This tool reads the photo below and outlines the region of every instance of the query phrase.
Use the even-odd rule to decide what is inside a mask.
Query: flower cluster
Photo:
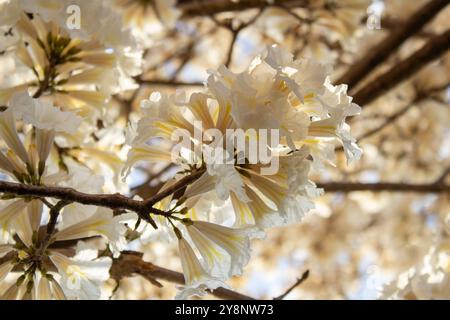
[[[0,256],[7,259],[0,266],[0,279],[4,279],[13,269],[20,275],[15,282],[2,296],[6,299],[18,299],[29,297],[40,299],[48,299],[77,298],[84,299],[100,297],[99,284],[108,279],[108,272],[112,261],[110,257],[98,257],[98,249],[80,241],[74,256],[51,245],[60,241],[78,240],[93,237],[102,237],[107,240],[112,255],[116,257],[125,245],[124,235],[126,230],[121,217],[114,217],[112,210],[91,208],[74,203],[65,203],[61,206],[58,202],[50,201],[44,202],[37,198],[29,197],[12,197],[6,194],[2,198],[0,210],[1,243]],[[13,95],[7,109],[0,114],[0,136],[6,145],[6,151],[0,153],[0,169],[13,181],[28,185],[38,185],[73,187],[88,192],[102,192],[102,177],[93,176],[89,170],[73,163],[63,169],[58,164],[58,156],[54,148],[56,134],[74,134],[83,119],[73,112],[61,110],[42,98],[34,99],[26,93]],[[20,135],[15,124],[20,124],[22,129]],[[47,220],[47,233],[42,229]]]
[[[198,178],[186,188],[183,193],[167,197],[158,205],[172,213],[162,223],[173,230],[178,240],[186,285],[180,296],[203,293],[206,288],[213,289],[232,275],[240,274],[250,255],[249,239],[260,236],[264,230],[270,227],[298,221],[314,206],[311,199],[323,192],[309,179],[311,166],[322,167],[324,162],[333,163],[335,141],[342,144],[349,162],[359,158],[361,151],[350,134],[349,127],[345,122],[347,117],[357,115],[361,110],[347,94],[346,85],[334,86],[329,81],[327,67],[310,60],[294,60],[291,54],[276,46],[271,46],[267,51],[252,62],[248,70],[236,74],[224,67],[210,74],[204,91],[192,94],[188,100],[182,92],[172,95],[155,93],[141,103],[142,118],[130,127],[128,138],[130,147],[125,173],[139,161],[158,163],[169,162],[182,168],[173,180],[169,180],[162,189],[175,185],[185,177],[198,174]],[[251,151],[229,148],[229,130],[241,129],[244,133],[243,145],[248,146],[256,139],[263,151],[270,151],[272,161],[275,157],[279,163],[278,171],[266,175],[263,169],[267,169],[267,162],[253,161]],[[233,207],[234,216],[230,217],[216,209],[213,216],[204,213],[205,202],[217,208],[228,204]],[[260,133],[275,130],[280,138],[277,143],[264,138]],[[174,138],[178,136],[187,136],[189,145],[180,147]],[[206,130],[204,135],[198,136],[199,126]]]
[[[449,300],[449,293],[448,288],[450,284],[450,278],[449,274],[450,268],[450,255],[448,237],[443,237],[436,240],[434,244],[423,257],[421,262],[399,275],[391,282],[384,286],[379,298],[386,299],[428,300],[438,299]]]
[[[0,167],[2,180],[33,186],[49,186],[71,188],[88,193],[104,193],[104,175],[98,175],[83,161],[83,155],[90,153],[90,159],[103,158],[105,163],[112,162],[117,165],[117,160],[98,148],[93,148],[93,141],[102,144],[101,131],[96,137],[98,119],[105,114],[106,104],[112,94],[134,87],[132,76],[140,73],[141,51],[130,32],[121,24],[121,16],[101,1],[56,1],[52,0],[32,1],[25,0],[13,1],[0,1],[1,61],[7,68],[0,70]],[[114,215],[112,210],[30,196],[18,196],[3,192],[0,205],[0,279],[12,284],[1,296],[6,299],[34,298],[39,299],[100,299],[100,285],[109,278],[109,271],[112,261],[126,245],[124,217]],[[72,241],[77,248],[74,252],[61,249],[57,244]],[[67,10],[71,5],[78,8],[82,14],[72,18]],[[103,239],[99,244],[80,240],[86,239]],[[105,249],[105,243],[108,249],[103,257],[98,250]]]
[[[5,83],[0,83],[0,104],[7,104],[14,93],[28,90],[35,98],[45,94],[58,106],[75,111],[93,123],[102,115],[102,111],[112,94],[135,87],[132,78],[141,72],[141,57],[142,53],[130,31],[124,28],[121,22],[121,16],[101,1],[32,1],[23,0],[1,2],[1,11],[8,19],[0,19],[0,26],[6,46],[2,49],[12,60],[18,75]],[[66,11],[70,7],[78,7],[78,16],[71,17]],[[96,21],[95,25],[90,21]]]

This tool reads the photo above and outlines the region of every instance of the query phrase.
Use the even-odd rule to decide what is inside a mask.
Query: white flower
[[[22,119],[27,123],[31,124],[38,129],[47,130],[52,130],[58,132],[63,132],[71,134],[75,133],[82,122],[82,118],[73,112],[65,112],[54,106],[51,101],[46,101],[42,99],[34,99],[26,93],[17,93],[11,99],[10,106],[18,119]]]
[[[13,165],[8,159],[8,158],[3,155],[4,154],[0,152],[0,169],[7,173],[13,173],[14,167],[13,169]]]
[[[250,258],[250,235],[256,235],[255,230],[248,228],[230,228],[209,222],[201,221],[194,221],[186,226],[188,232],[203,258],[207,263],[210,269],[214,269],[218,264],[222,264],[226,268],[227,260],[218,248],[223,249],[229,257],[229,268],[224,276],[228,278],[234,275],[238,275],[242,274],[243,268],[248,262]]]
[[[244,203],[232,195],[231,198],[233,207],[235,214],[235,220],[234,227],[242,227],[255,226],[262,230],[282,225],[284,224],[284,220],[277,211],[277,210],[271,207],[254,191],[250,187],[246,186],[246,193],[251,201]]]
[[[185,299],[193,295],[202,296],[206,294],[206,290],[213,290],[221,286],[225,286],[222,281],[209,275],[201,264],[192,248],[184,238],[179,238],[178,243],[180,256],[185,282],[184,288],[176,295],[175,299]]]
[[[125,249],[126,243],[125,237],[126,228],[122,222],[121,216],[114,217],[112,210],[104,208],[99,208],[91,217],[82,220],[77,223],[74,223],[68,226],[64,225],[62,227],[55,235],[55,240],[69,240],[100,235],[108,240],[108,242],[115,257],[119,255],[121,250]]]
[[[214,188],[219,199],[226,200],[230,198],[230,192],[234,192],[240,200],[245,202],[249,201],[244,188],[244,182],[239,173],[236,169],[234,163],[234,159],[230,156],[228,152],[220,147],[216,148],[212,148],[208,146],[204,146],[203,158],[205,159],[207,171],[202,176],[191,184],[186,190],[185,195],[188,199],[213,190]]]
[[[234,159],[227,151],[221,148],[210,148],[206,145],[204,154],[208,175],[214,178],[215,182],[215,189],[220,200],[228,200],[231,191],[235,193],[241,201],[247,202],[249,200],[245,193],[244,187],[244,183],[240,175],[234,165]]]
[[[59,253],[53,252],[50,254],[50,258],[57,268],[61,278],[59,282],[64,292],[65,296],[69,299],[78,299],[83,300],[96,299],[100,298],[100,287],[109,277],[109,272],[112,262],[111,258],[105,257],[97,258],[97,250],[90,248],[80,241],[77,247],[77,253],[73,258],[69,258]]]
[[[18,135],[15,122],[15,119],[13,115],[13,111],[9,107],[8,109],[0,113],[0,136],[14,153],[25,163],[29,163],[29,158],[26,150],[23,144]]]
[[[2,300],[21,300],[25,298],[23,297],[27,297],[26,294],[27,289],[26,284],[26,282],[21,283],[23,284],[18,285],[14,284],[9,287],[3,294],[0,298]]]
[[[345,85],[333,86],[330,82],[329,78],[327,78],[325,84],[326,90],[323,95],[318,98],[323,107],[329,115],[327,118],[312,122],[309,128],[309,133],[311,136],[322,137],[337,137],[343,144],[346,157],[349,163],[360,158],[362,154],[362,150],[357,146],[356,141],[350,134],[350,129],[349,125],[345,123],[346,117],[358,115],[361,111],[360,107],[354,103],[352,103],[352,98],[347,95],[347,86]]]
[[[153,92],[148,100],[141,101],[141,109],[145,116],[138,122],[136,143],[145,142],[148,138],[157,136],[170,138],[174,129],[182,128],[188,130],[189,132],[193,132],[193,125],[187,121],[182,112],[182,107],[178,106],[179,101],[184,98],[179,95],[170,95],[157,92]]]
[[[24,210],[15,215],[12,226],[15,231],[17,235],[26,246],[29,247],[32,245],[32,240],[33,232],[38,230],[38,228],[34,229],[31,223],[30,215],[28,210]],[[30,207],[30,203],[27,203],[27,209]]]
[[[273,68],[278,71],[278,77],[286,82],[286,83],[302,102],[304,102],[305,97],[313,95],[314,96],[322,94],[324,91],[324,83],[328,72],[328,68],[311,59],[293,60],[293,55],[278,46],[274,45],[267,49],[267,57],[263,60]]]
[[[0,240],[3,239],[4,241],[8,239],[10,235],[12,224],[19,214],[23,212],[27,205],[27,203],[23,200],[15,200],[13,201],[7,201],[9,202],[4,201],[4,206],[0,210]]]
[[[11,260],[9,260],[1,264],[0,265],[0,282],[4,280],[5,278],[10,272],[13,269],[14,265]]]
[[[172,152],[163,145],[157,145],[153,146],[145,144],[137,144],[132,147],[129,151],[127,155],[127,160],[122,171],[123,176],[126,177],[130,172],[133,165],[140,161],[155,162],[171,162],[172,158]]]
[[[39,276],[35,275],[35,287],[33,300],[52,300],[52,293],[51,282],[48,278],[43,275],[39,275]]]
[[[14,24],[19,18],[19,16],[21,12],[19,1],[15,0],[0,0],[0,26],[9,26]]]

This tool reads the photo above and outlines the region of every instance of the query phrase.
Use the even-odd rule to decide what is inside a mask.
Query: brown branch
[[[110,271],[111,277],[119,281],[123,278],[136,274],[140,275],[152,282],[152,283],[160,288],[161,284],[156,279],[170,282],[182,285],[185,283],[183,274],[178,272],[155,265],[142,259],[142,254],[138,252],[124,251],[119,258],[115,259]],[[210,293],[221,299],[242,300],[255,300],[251,297],[225,288],[218,288]]]
[[[266,6],[261,7],[259,11],[248,21],[244,23],[242,23],[237,27],[233,27],[232,20],[228,20],[224,22],[219,21],[212,15],[209,17],[214,21],[217,26],[225,28],[231,32],[231,39],[224,64],[227,68],[230,66],[235,45],[241,31],[253,24],[263,13],[268,4],[264,5]]]
[[[317,186],[324,189],[327,192],[342,192],[346,193],[356,191],[362,191],[381,192],[385,191],[394,192],[407,192],[430,193],[450,193],[450,185],[445,184],[436,182],[429,184],[421,184],[399,183],[380,182],[378,183],[365,183],[343,182],[329,182],[327,183],[317,183]]]
[[[134,200],[120,194],[88,194],[77,191],[71,188],[48,186],[27,185],[13,182],[0,181],[0,192],[7,194],[11,194],[19,196],[42,197],[48,197],[57,199],[81,203],[81,204],[105,207],[112,209],[124,209],[134,211],[138,211],[142,210],[142,201]]]
[[[240,0],[239,2],[235,2],[227,0],[179,0],[177,7],[183,11],[183,17],[189,17],[211,15],[229,11],[240,11],[249,9],[262,8],[267,7],[269,3],[267,0]],[[300,7],[305,7],[309,5],[310,0],[275,0],[270,4],[277,5],[282,5],[289,8]]]
[[[203,82],[185,82],[173,80],[157,79],[142,79],[138,78],[136,80],[138,84],[143,85],[166,86],[189,86],[193,87],[198,86],[204,86]]]
[[[40,186],[28,185],[12,182],[0,181],[0,192],[9,195],[35,197],[47,197],[72,202],[109,208],[113,210],[122,209],[137,212],[140,216],[144,213],[151,213],[155,215],[167,216],[168,213],[151,207],[157,202],[189,185],[204,173],[204,170],[200,170],[181,179],[173,185],[165,189],[148,199],[144,200],[134,200],[123,195],[119,194],[88,194],[77,191],[71,188],[48,186]],[[450,186],[441,183],[423,184],[393,183],[384,182],[374,183],[340,182],[328,182],[326,183],[317,183],[318,186],[330,192],[341,191],[345,192],[356,191],[385,191],[406,192],[410,191],[415,192],[450,192]]]
[[[147,207],[143,201],[134,200],[120,194],[88,194],[77,191],[71,188],[56,187],[50,186],[44,186],[28,185],[12,182],[0,181],[0,192],[18,196],[41,197],[48,197],[71,202],[75,202],[87,205],[91,205],[109,208],[113,210],[118,209],[123,209],[132,211],[136,213],[144,220],[156,228],[156,225],[148,213],[159,215],[167,216],[166,212],[151,207]]]
[[[35,197],[39,197],[43,198],[48,197],[65,201],[66,202],[75,202],[87,205],[91,205],[109,208],[113,210],[123,209],[135,212],[140,218],[149,223],[155,228],[157,227],[154,221],[151,217],[149,213],[168,217],[171,213],[154,208],[153,205],[168,196],[184,188],[194,181],[204,173],[205,169],[199,169],[184,177],[171,186],[165,189],[146,200],[134,200],[118,193],[114,194],[87,194],[70,188],[36,185],[28,185],[14,182],[0,181],[0,192],[9,195]]]
[[[170,195],[175,193],[188,185],[193,182],[201,176],[205,171],[205,169],[201,169],[199,170],[194,172],[184,177],[169,187],[159,192],[155,195],[145,200],[144,201],[144,206],[146,207],[150,207]]]
[[[274,298],[273,300],[282,300],[291,292],[297,287],[303,283],[309,276],[309,270],[306,270],[301,276],[301,277],[297,279],[297,281],[282,294],[279,296]]]
[[[436,182],[436,183],[440,184],[444,184],[447,177],[450,173],[450,167],[447,167],[439,177]]]
[[[405,106],[396,112],[386,118],[381,124],[374,128],[366,132],[360,136],[355,139],[358,141],[360,141],[370,137],[382,130],[386,127],[393,123],[399,118],[405,114],[410,110],[413,105],[422,103],[424,101],[430,98],[430,94],[436,93],[446,89],[450,85],[445,83],[445,85],[433,88],[424,93],[419,92],[413,100]],[[342,151],[344,147],[340,147],[335,149],[337,151]]]
[[[154,174],[149,173],[149,176],[146,181],[139,185],[138,185],[131,187],[131,192],[132,190],[133,194],[139,194],[139,191],[141,187],[144,187],[160,178],[163,175],[172,169],[176,167],[177,166],[173,163],[170,163],[156,173]]]
[[[230,66],[234,49],[236,41],[239,35],[240,31],[238,31],[230,30],[232,34],[232,37],[229,46],[224,64],[227,68]]]
[[[428,2],[422,7],[417,10],[405,23],[391,32],[389,36],[369,50],[366,55],[357,62],[342,76],[335,83],[346,83],[351,89],[360,81],[379,65],[387,59],[404,41],[422,29],[422,27],[426,24],[441,10],[448,4],[448,0],[433,0]]]
[[[426,65],[440,56],[450,49],[450,28],[444,32],[432,38],[418,50],[406,59],[396,64],[390,69],[371,81],[359,90],[353,95],[354,102],[362,106],[367,105],[414,74]]]
[[[70,201],[60,200],[59,202],[50,208],[49,213],[49,221],[46,227],[46,233],[45,237],[41,242],[39,247],[36,251],[35,255],[40,259],[41,259],[44,253],[47,249],[51,242],[53,235],[54,235],[57,222],[60,212],[63,208],[71,203]]]
[[[399,19],[395,17],[385,16],[387,17],[382,17],[381,22],[381,28],[383,29],[387,29],[391,31],[395,30],[402,27],[405,23],[404,19]],[[437,34],[433,31],[425,30],[423,29],[418,31],[414,34],[410,36],[413,37],[419,37],[428,38],[433,36]],[[367,16],[363,21],[365,24],[367,20]]]

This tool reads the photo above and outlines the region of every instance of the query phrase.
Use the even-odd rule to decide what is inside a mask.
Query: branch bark
[[[112,267],[110,271],[112,277],[118,281],[122,278],[137,274],[142,276],[153,283],[154,279],[163,280],[182,285],[185,283],[183,273],[178,272],[155,265],[142,259],[142,254],[138,252],[124,251],[119,258],[115,259]],[[211,294],[221,299],[240,300],[254,300],[254,298],[229,289],[219,288],[212,291]]]
[[[174,80],[154,79],[146,79],[136,78],[137,83],[143,85],[164,86],[178,86],[195,87],[202,86],[205,85],[201,82],[183,82]]]
[[[405,106],[389,116],[379,125],[357,137],[356,140],[359,142],[372,136],[384,129],[408,112],[412,106],[417,105],[430,98],[431,95],[439,92],[446,89],[450,84],[449,82],[444,85],[430,89],[425,92],[418,92],[415,98]],[[341,146],[335,149],[337,151],[342,151],[345,149]]]
[[[362,191],[381,192],[385,191],[396,192],[407,192],[430,193],[450,193],[450,186],[439,182],[428,184],[393,183],[386,182],[374,183],[364,183],[342,182],[330,182],[328,183],[318,183],[317,186],[324,189],[328,192],[342,192],[346,193],[354,191]]]
[[[285,292],[278,296],[272,299],[275,300],[282,300],[291,292],[297,287],[301,285],[302,283],[308,279],[309,275],[309,270],[306,270],[301,276],[301,277],[297,279],[295,283],[286,290]]]
[[[87,205],[92,205],[109,208],[113,210],[119,209],[123,209],[135,212],[145,221],[156,227],[156,224],[150,216],[149,213],[166,216],[166,212],[150,207],[146,206],[145,201],[134,200],[120,194],[89,194],[80,192],[71,188],[56,187],[50,186],[44,186],[28,185],[12,182],[0,181],[0,192],[6,194],[10,194],[18,196],[41,197],[43,198],[48,197],[69,202],[75,202]]]
[[[190,17],[210,15],[218,14],[218,13],[230,11],[238,11],[256,8],[263,8],[269,6],[268,0],[241,0],[237,2],[226,0],[179,0],[177,7],[183,11],[183,17]],[[275,0],[269,5],[282,5],[289,8],[300,7],[305,7],[309,5],[309,0]]]
[[[410,56],[379,76],[356,92],[353,96],[354,102],[362,106],[367,105],[414,74],[426,65],[440,56],[450,49],[450,28],[444,32],[432,38],[418,50]]]
[[[406,22],[396,29],[391,32],[382,42],[376,45],[368,51],[366,55],[357,62],[342,76],[335,83],[345,83],[351,88],[361,81],[362,79],[383,62],[408,38],[421,30],[424,25],[431,21],[433,17],[449,3],[448,0],[433,0],[428,2],[422,7],[417,10]]]
[[[146,200],[134,200],[120,194],[88,194],[77,191],[71,188],[56,187],[50,186],[38,186],[28,185],[12,182],[0,181],[0,192],[7,195],[38,197],[46,198],[47,197],[71,202],[75,202],[87,205],[92,205],[114,209],[122,209],[132,211],[139,214],[146,213],[151,213],[157,215],[167,216],[166,212],[150,207],[154,204],[162,199],[186,186],[200,176],[203,172],[199,170],[196,174],[188,176],[177,183],[175,185],[164,190],[153,197]],[[325,183],[318,183],[317,185],[329,192],[333,192],[340,191],[344,192],[359,191],[369,191],[378,192],[383,191],[406,192],[450,192],[450,186],[442,183],[422,184],[394,183],[385,182],[373,183],[341,182],[329,182]]]

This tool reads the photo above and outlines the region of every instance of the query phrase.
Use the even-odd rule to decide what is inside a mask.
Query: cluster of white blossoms
[[[171,194],[158,203],[158,208],[170,212],[169,216],[156,219],[166,231],[172,229],[178,240],[186,287],[180,292],[179,298],[194,294],[201,295],[208,289],[214,289],[231,276],[241,273],[250,256],[250,238],[260,237],[266,228],[299,221],[314,205],[312,199],[323,192],[308,178],[311,166],[322,169],[324,162],[333,163],[335,146],[337,141],[343,145],[348,161],[359,159],[361,151],[350,134],[349,127],[345,122],[346,117],[357,115],[361,110],[347,94],[346,85],[334,86],[329,81],[327,67],[310,60],[293,60],[293,56],[277,46],[272,46],[263,54],[255,59],[244,73],[234,73],[222,66],[217,72],[211,72],[204,91],[192,94],[188,100],[183,93],[170,95],[154,92],[149,99],[141,102],[142,116],[137,123],[131,124],[128,136],[130,147],[125,172],[140,161],[159,163],[164,161],[182,168],[174,178],[168,181],[162,190],[172,187],[190,176],[198,177],[184,189],[182,193]],[[251,153],[228,149],[228,130],[243,129],[245,145],[249,145],[255,134],[258,141],[266,141],[265,149],[270,150],[279,162],[279,169],[274,173],[267,175],[262,173],[267,163],[250,161]],[[261,130],[276,130],[279,134],[279,143],[275,145],[260,135]],[[180,131],[186,135],[194,148],[180,147],[175,139]],[[232,206],[233,217],[229,217],[220,209],[227,205]],[[206,130],[204,135],[198,136],[199,127]]]
[[[102,111],[112,94],[128,89],[134,88],[132,77],[140,73],[142,52],[131,33],[121,22],[121,16],[102,1],[42,0],[38,1],[28,0],[13,1],[4,0],[0,1],[0,28],[2,35],[1,51],[12,60],[18,74],[0,85],[0,104],[6,105],[14,93],[26,90],[36,97],[46,95],[58,106],[75,111],[93,123],[102,115]]]
[[[380,299],[425,300],[441,299],[445,300],[450,298],[450,293],[448,289],[450,285],[450,250],[448,237],[444,237],[436,239],[436,243],[429,249],[422,259],[421,263],[412,267],[398,276],[392,281],[383,287],[380,295]]]
[[[141,73],[141,51],[130,32],[121,24],[121,16],[109,8],[107,2],[100,1],[30,0],[0,0],[1,62],[5,69],[0,71],[0,167],[2,180],[33,186],[69,187],[87,193],[105,193],[105,178],[89,168],[84,160],[103,159],[103,162],[119,162],[98,147],[102,141],[101,131],[97,127],[97,120],[103,118],[111,95],[133,87],[132,76]],[[20,197],[3,193],[0,203],[0,281],[13,284],[0,295],[6,299],[97,299],[101,297],[100,287],[108,278],[113,256],[117,257],[126,245],[125,235],[126,229],[122,216],[114,216],[113,210],[26,196]],[[105,239],[101,246],[78,240],[93,238]],[[74,242],[75,250],[62,249],[57,243]],[[99,252],[106,241],[108,245],[108,256],[102,256]]]
[[[97,121],[103,121],[111,95],[133,88],[132,77],[140,73],[141,51],[130,32],[122,25],[120,16],[102,1],[66,0],[13,1],[0,0],[0,28],[3,36],[1,59],[12,59],[17,74],[0,81],[0,167],[2,180],[32,187],[70,188],[84,193],[101,194],[109,190],[119,191],[119,179],[112,180],[117,184],[107,190],[103,171],[95,169],[106,164],[126,176],[137,162],[168,163],[177,168],[177,173],[151,198],[154,210],[136,215],[54,198],[3,193],[0,203],[0,280],[11,284],[0,296],[6,299],[97,299],[102,297],[100,288],[109,277],[109,271],[113,262],[127,246],[130,234],[145,237],[149,225],[139,224],[144,213],[160,230],[178,243],[180,258],[186,284],[176,297],[181,298],[203,294],[220,286],[232,276],[241,274],[250,257],[251,238],[262,237],[267,228],[298,222],[314,207],[313,198],[323,193],[310,179],[311,166],[321,170],[325,163],[333,164],[336,145],[342,143],[348,162],[357,159],[362,155],[345,121],[360,112],[360,107],[353,103],[345,85],[331,85],[328,67],[311,60],[294,60],[292,55],[274,45],[254,60],[246,72],[234,73],[224,67],[210,73],[204,90],[187,97],[182,93],[171,95],[155,92],[141,103],[142,115],[137,123],[131,123],[126,139],[128,155],[125,165],[114,154],[126,149],[115,148],[123,129],[103,122],[101,131]],[[229,130],[241,131],[242,145],[250,147],[255,140],[259,150],[269,153],[269,162],[256,157],[251,149],[229,148],[229,142],[240,137],[228,135]],[[80,21],[72,20],[68,9],[71,5],[81,9]],[[181,132],[192,147],[181,146],[172,138]],[[277,164],[276,171],[270,171],[272,160]],[[277,135],[264,136],[269,131]]]
[[[3,193],[0,209],[0,257],[3,261],[0,266],[0,280],[4,279],[11,271],[17,271],[18,278],[1,297],[5,299],[33,298],[38,299],[57,299],[70,298],[91,299],[100,298],[99,284],[109,278],[109,270],[112,261],[110,257],[99,257],[97,248],[90,246],[86,243],[79,242],[75,254],[53,247],[52,243],[99,236],[107,239],[112,256],[117,256],[126,244],[124,235],[126,230],[122,217],[114,217],[112,210],[85,206],[74,203],[60,204],[31,197],[16,197]],[[38,185],[70,187],[87,192],[102,192],[103,178],[94,175],[89,170],[74,163],[63,169],[58,164],[58,156],[54,148],[55,136],[75,134],[83,119],[71,111],[63,111],[42,98],[34,99],[25,92],[13,95],[7,109],[0,113],[0,136],[6,150],[0,153],[0,169],[10,180],[29,185]],[[50,221],[45,232],[44,221]],[[21,129],[19,134],[16,124],[20,124]],[[53,223],[52,230],[47,230]],[[53,212],[57,209],[62,212]]]

